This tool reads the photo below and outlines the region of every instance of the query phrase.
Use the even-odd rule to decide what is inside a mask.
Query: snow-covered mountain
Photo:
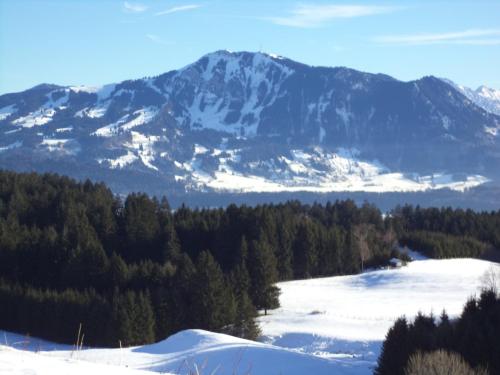
[[[493,89],[485,86],[484,85],[480,86],[475,90],[465,86],[459,85],[447,79],[442,79],[446,82],[452,85],[469,99],[477,105],[481,107],[487,111],[495,114],[500,116],[500,90]]]
[[[43,84],[23,92],[0,95],[0,168],[20,170],[54,171],[80,178],[88,177],[106,182],[117,191],[145,190],[154,193],[201,191],[260,192],[302,191],[324,192],[335,191],[418,191],[443,188],[463,190],[500,177],[497,166],[500,159],[500,117],[483,109],[452,84],[431,76],[405,83],[386,75],[365,73],[342,67],[333,68],[308,66],[282,57],[260,53],[218,51],[204,56],[186,67],[157,76],[96,87],[65,87]]]

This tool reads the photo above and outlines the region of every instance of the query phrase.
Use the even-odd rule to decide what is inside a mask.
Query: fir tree
[[[279,290],[274,284],[277,280],[276,259],[271,248],[265,240],[262,237],[260,240],[252,242],[252,248],[249,257],[249,266],[252,282],[251,295],[254,305],[259,309],[264,309],[266,314],[268,309],[279,307],[279,302],[278,298],[279,294]]]
[[[221,269],[212,256],[208,251],[204,251],[199,256],[196,265],[197,270],[194,281],[194,288],[193,309],[196,313],[196,327],[210,330],[216,330],[220,329],[231,322],[234,315],[234,307],[232,306],[231,295],[225,283],[223,274]]]
[[[382,347],[377,366],[374,372],[375,375],[384,375],[388,374],[399,375],[404,375],[404,369],[411,352],[410,350],[409,331],[407,320],[403,317],[396,320],[393,326],[389,329]]]

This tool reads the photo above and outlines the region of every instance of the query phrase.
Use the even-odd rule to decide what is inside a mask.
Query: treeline
[[[391,212],[391,219],[393,227],[399,235],[413,231],[440,232],[452,236],[473,238],[479,241],[487,243],[500,250],[500,210],[488,212],[478,212],[468,209],[469,210],[446,208],[424,208],[417,206],[406,205],[398,207]]]
[[[453,321],[443,312],[437,324],[434,316],[418,315],[412,323],[403,318],[398,319],[388,333],[385,340],[375,373],[377,375],[404,375],[410,357],[419,352],[429,353],[438,350],[459,353],[471,367],[485,369],[491,374],[500,374],[500,356],[498,339],[500,335],[500,299],[493,290],[483,292],[479,299],[473,298],[467,302],[461,315],[458,319]]]
[[[468,257],[475,258],[479,257],[487,250],[488,246],[484,243],[470,237],[462,236],[455,236],[439,232],[417,231],[404,234],[399,240],[400,244],[413,249],[417,249],[428,257],[440,259],[447,258]]]
[[[73,343],[81,322],[86,344],[111,346],[149,343],[186,328],[200,328],[253,338],[259,333],[255,320],[258,311],[277,307],[279,292],[274,285],[278,280],[355,273],[366,267],[386,262],[397,239],[389,221],[384,221],[379,210],[368,204],[358,207],[350,200],[320,205],[303,205],[295,201],[282,204],[251,207],[231,205],[224,209],[192,209],[184,206],[173,212],[166,199],[157,200],[142,194],[132,194],[120,200],[103,184],[87,182],[78,183],[68,178],[49,174],[21,174],[0,171],[0,328],[42,337],[60,342]]]

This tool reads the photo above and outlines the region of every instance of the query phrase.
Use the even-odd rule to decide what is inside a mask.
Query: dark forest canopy
[[[351,199],[332,203],[304,205],[297,201],[253,206],[231,205],[223,209],[193,209],[183,206],[173,211],[165,198],[158,199],[142,194],[131,194],[122,199],[116,196],[103,184],[88,182],[80,183],[68,178],[50,174],[22,174],[0,171],[0,319],[0,328],[34,335],[61,342],[73,342],[80,323],[84,326],[86,344],[111,346],[149,343],[186,328],[202,328],[252,338],[259,334],[254,319],[258,311],[277,307],[279,292],[274,284],[281,280],[357,273],[366,267],[384,264],[393,255],[396,243],[422,244],[428,255],[437,257],[480,256],[487,247],[500,247],[500,212],[477,212],[448,209],[425,209],[409,206],[399,207],[385,218],[375,206],[366,203],[358,207]],[[455,246],[465,235],[470,246]]]
[[[444,350],[454,353],[459,353],[471,367],[487,369],[488,374],[500,374],[500,356],[498,343],[500,332],[500,297],[492,290],[484,290],[479,298],[471,298],[466,304],[460,317],[455,320],[450,320],[444,311],[439,318],[419,314],[412,323],[403,317],[398,319],[388,333],[382,347],[382,351],[375,371],[375,375],[403,375],[409,373],[404,371],[411,356],[419,352],[429,353],[438,350]]]

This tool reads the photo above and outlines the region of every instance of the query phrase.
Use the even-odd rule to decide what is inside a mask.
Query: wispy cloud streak
[[[123,8],[125,12],[132,13],[141,13],[147,10],[148,8],[146,5],[138,3],[132,3],[125,1],[123,5]]]
[[[284,26],[304,28],[309,28],[320,27],[335,19],[344,18],[352,18],[387,13],[395,11],[398,7],[371,5],[338,5],[334,4],[326,5],[320,5],[305,4],[297,6],[289,12],[288,16],[272,17],[264,17],[262,18],[275,24]]]
[[[197,4],[189,4],[187,5],[177,6],[155,13],[155,16],[167,15],[169,14],[186,11],[193,10],[201,7],[201,5]]]
[[[167,46],[172,45],[175,43],[168,41],[167,41],[155,34],[146,34],[146,38],[155,43]]]
[[[373,40],[378,43],[382,44],[399,45],[421,45],[444,44],[478,45],[495,45],[500,44],[500,29],[471,29],[461,31],[441,33],[424,33],[405,35],[388,35],[375,37]]]

